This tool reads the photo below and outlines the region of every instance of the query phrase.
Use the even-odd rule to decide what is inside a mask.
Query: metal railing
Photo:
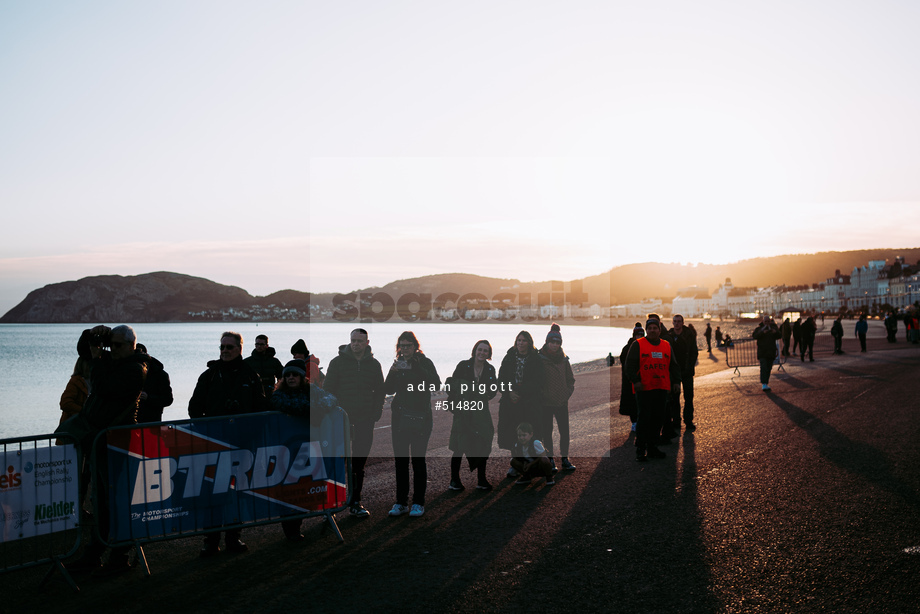
[[[46,582],[53,572],[59,571],[74,590],[79,590],[62,561],[78,552],[82,541],[82,526],[86,517],[83,507],[86,491],[83,457],[74,438],[65,434],[46,434],[0,440],[0,457],[2,461],[2,474],[0,478],[0,573],[48,563],[49,569],[41,584]]]

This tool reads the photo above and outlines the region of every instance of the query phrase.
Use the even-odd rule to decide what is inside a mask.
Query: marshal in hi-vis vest
[[[671,349],[669,342],[662,339],[658,345],[654,345],[644,337],[637,340],[640,353],[639,361],[640,365],[639,372],[644,391],[657,390],[671,390],[670,375]]]

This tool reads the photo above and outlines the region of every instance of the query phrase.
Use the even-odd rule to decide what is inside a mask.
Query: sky
[[[0,314],[40,286],[95,275],[175,271],[241,287],[259,296],[287,288],[317,292],[348,291],[420,275],[460,272],[531,281],[580,278],[636,261],[724,263],[762,256],[835,250],[918,246],[920,215],[920,4],[909,2],[808,1],[757,3],[705,0],[694,2],[395,1],[391,2],[28,2],[0,2],[0,204],[6,232],[0,247]]]

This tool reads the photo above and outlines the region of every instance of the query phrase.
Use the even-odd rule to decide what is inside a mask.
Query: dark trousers
[[[789,346],[790,342],[790,338],[783,338],[783,340],[782,355],[787,357],[790,356]]]
[[[809,360],[813,360],[814,339],[812,337],[811,339],[803,338],[801,342],[801,358],[803,362],[806,354],[808,354]]]
[[[643,452],[650,448],[655,448],[666,416],[669,392],[665,390],[640,391],[636,395],[638,413],[637,420],[636,443],[638,450]]]
[[[412,504],[424,505],[427,483],[427,468],[425,456],[432,429],[432,422],[430,418],[417,420],[412,420],[398,414],[393,417],[393,424],[391,428],[395,461],[396,483],[396,503],[403,505],[408,505],[409,497],[409,464],[411,459],[414,481]]]
[[[692,423],[694,416],[694,403],[693,405],[694,393],[693,376],[681,379],[681,388],[683,392],[684,405],[683,410],[683,420],[685,424]],[[681,410],[680,391],[676,394],[669,395],[669,404],[668,419],[666,420],[665,429],[669,427],[675,432],[680,431],[681,415]]]
[[[861,352],[866,352],[867,350],[867,345],[866,340],[867,334],[863,332],[861,332],[857,334],[859,339],[859,341],[861,348]]]
[[[834,336],[834,353],[837,354],[842,353],[842,342],[843,336]]]
[[[374,421],[358,421],[351,424],[352,452],[352,474],[353,480],[351,502],[360,502],[365,474],[365,466],[373,443]]]
[[[570,427],[568,409],[568,405],[562,406],[545,406],[541,408],[541,424],[537,438],[543,443],[549,457],[554,457],[553,434],[553,424],[554,418],[559,431],[559,446],[561,457],[568,457],[570,441]]]
[[[760,382],[763,384],[769,384],[769,381],[772,369],[773,364],[775,360],[774,358],[759,358],[760,368]]]

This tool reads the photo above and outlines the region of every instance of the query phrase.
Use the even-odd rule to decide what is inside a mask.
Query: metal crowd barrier
[[[733,340],[731,345],[723,346],[726,352],[726,366],[733,368],[736,375],[740,375],[740,367],[755,366],[759,366],[760,363],[757,357],[757,343],[755,339],[744,339],[740,340]],[[781,354],[781,348],[782,346],[780,341],[777,357],[773,363],[779,365],[779,371],[785,371],[783,366],[787,358]]]
[[[319,516],[323,516],[339,540],[344,541],[333,516],[346,508],[351,485],[350,427],[346,412],[337,409],[313,421],[276,412],[177,421],[108,428],[97,437],[92,462],[95,469],[105,468],[101,476],[108,488],[107,502],[110,524],[108,535],[97,536],[109,547],[134,546],[147,576],[150,572],[143,553],[142,544]]]
[[[2,460],[2,473],[0,477],[0,574],[37,565],[50,564],[49,570],[42,581],[42,585],[58,570],[75,592],[79,589],[61,561],[74,555],[80,547],[82,539],[81,520],[84,494],[83,457],[74,438],[64,434],[46,434],[0,440],[0,456]]]

